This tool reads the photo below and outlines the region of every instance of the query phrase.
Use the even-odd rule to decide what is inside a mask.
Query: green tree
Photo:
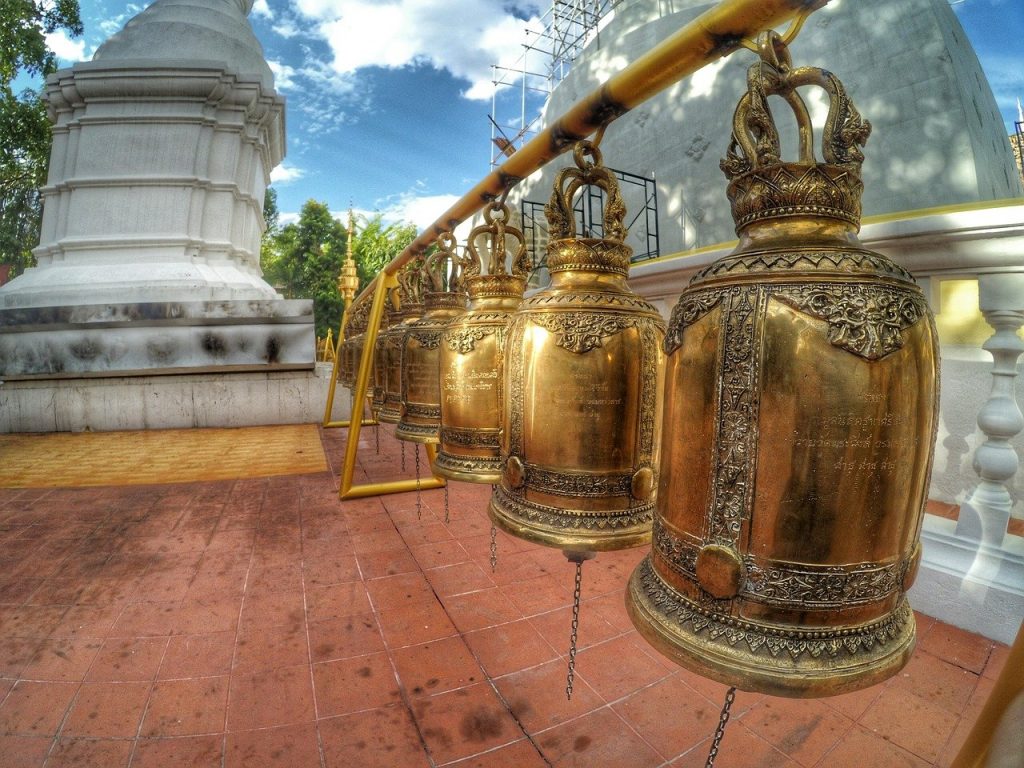
[[[287,298],[313,298],[316,330],[317,336],[324,337],[329,329],[337,331],[343,310],[343,301],[336,284],[347,252],[347,224],[333,217],[325,203],[309,199],[303,206],[297,222],[282,227],[264,243],[261,259],[265,279]],[[403,223],[384,225],[380,213],[369,217],[357,216],[352,246],[362,288],[417,235],[415,226]]]
[[[29,87],[16,94],[12,85],[18,76],[44,77],[57,69],[56,57],[47,47],[45,35],[63,29],[75,36],[83,34],[78,0],[0,0],[0,97],[0,262],[13,265],[12,276],[34,263],[30,250],[38,243],[42,204],[39,188],[45,183],[52,135],[41,91]]]

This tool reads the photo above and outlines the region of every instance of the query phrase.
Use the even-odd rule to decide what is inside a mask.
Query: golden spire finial
[[[338,281],[339,291],[347,304],[351,302],[358,288],[359,280],[356,266],[353,255],[354,217],[353,210],[350,203],[347,233],[347,247],[346,258],[343,264]]]

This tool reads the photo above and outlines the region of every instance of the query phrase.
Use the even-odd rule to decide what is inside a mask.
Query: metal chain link
[[[449,495],[449,490],[447,481],[444,486],[444,523],[446,524],[450,523]]]
[[[571,700],[574,682],[575,660],[577,649],[577,641],[581,592],[582,568],[582,560],[577,560],[576,565],[571,628],[570,645],[568,660],[567,682],[566,689],[567,699]]]
[[[405,442],[400,442],[401,452],[401,471],[404,473],[406,470],[406,449]]]
[[[418,443],[415,448],[415,464],[416,486],[416,501],[417,519],[421,521],[422,515],[421,486],[420,469],[420,451]]]
[[[724,733],[726,725],[729,722],[731,706],[735,698],[736,688],[731,686],[726,694],[725,701],[720,715],[720,719],[714,736],[706,763],[704,768],[713,768],[715,760],[717,756]]]
[[[375,444],[375,451],[378,456],[380,453],[380,435],[379,437],[380,428],[379,424],[374,426]]]
[[[492,524],[490,530],[490,562],[492,573],[496,572],[497,558],[497,546],[496,535],[497,531],[496,527]]]

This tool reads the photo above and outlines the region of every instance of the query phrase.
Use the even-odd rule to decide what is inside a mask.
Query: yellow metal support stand
[[[443,487],[445,479],[435,476],[418,480],[414,479],[353,485],[353,481],[360,429],[365,424],[357,420],[351,420],[339,486],[339,498],[349,499],[411,491],[418,489],[426,490]],[[365,403],[373,361],[373,356],[388,289],[398,286],[397,277],[385,269],[372,283],[374,288],[371,308],[358,370],[354,395],[355,402]],[[436,447],[428,444],[425,449],[432,468],[436,457]]]
[[[324,415],[322,422],[322,428],[329,428],[350,427],[352,418],[346,420],[330,421],[333,406],[340,365],[340,354],[335,354]],[[351,302],[346,302],[339,328],[337,347],[339,351],[344,340],[345,330]],[[378,423],[373,419],[362,419],[361,426],[372,426]]]

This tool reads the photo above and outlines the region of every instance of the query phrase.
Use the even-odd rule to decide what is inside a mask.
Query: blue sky
[[[309,198],[321,199],[340,215],[350,204],[360,211],[381,211],[390,219],[405,219],[423,228],[490,170],[491,63],[515,64],[528,31],[538,29],[539,6],[530,0],[256,0],[250,19],[275,74],[278,88],[288,98],[286,162],[274,172],[274,184],[285,221]],[[954,8],[984,67],[1009,131],[1016,116],[1016,97],[1024,98],[1024,0],[952,0]],[[91,55],[95,48],[147,4],[125,0],[80,0],[85,34],[73,42],[59,36],[51,42],[65,65]],[[518,104],[519,88],[505,91],[503,97]],[[511,104],[498,112],[506,117],[518,114],[519,108]]]

